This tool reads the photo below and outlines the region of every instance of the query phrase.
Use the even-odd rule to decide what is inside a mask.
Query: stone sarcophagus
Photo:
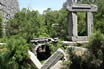
[[[66,7],[69,12],[67,20],[69,21],[67,21],[68,35],[68,39],[72,41],[84,41],[88,40],[88,39],[92,32],[93,24],[93,12],[96,12],[97,10],[97,6],[96,5],[82,4],[77,3],[81,0],[67,0],[67,4]],[[86,12],[86,29],[87,27],[86,31],[87,29],[87,35],[89,36],[78,36],[78,30],[77,26],[78,20],[77,12]]]

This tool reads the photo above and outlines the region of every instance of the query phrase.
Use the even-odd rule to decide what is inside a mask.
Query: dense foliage
[[[16,14],[14,18],[9,20],[7,23],[7,39],[1,40],[0,41],[0,42],[4,42],[7,43],[6,45],[2,46],[0,46],[0,69],[33,69],[30,62],[28,53],[29,47],[28,43],[29,43],[31,39],[41,37],[53,37],[51,38],[57,37],[63,40],[66,40],[67,34],[67,16],[68,12],[65,8],[65,4],[63,7],[63,8],[58,11],[57,10],[53,11],[49,8],[42,13],[44,14],[39,14],[39,12],[37,11],[30,11],[30,10],[25,8],[21,10],[21,11]],[[75,64],[79,64],[79,68],[86,69],[104,69],[104,33],[104,2],[103,0],[99,0],[93,3],[98,6],[98,12],[94,13],[94,32],[99,31],[101,31],[92,35],[91,40],[90,38],[89,43],[87,47],[93,55],[90,57],[89,55],[87,60],[86,58],[86,61],[82,61],[80,57],[75,57],[77,56],[72,55],[72,59],[70,60]],[[85,17],[86,13],[78,13],[78,33],[80,36],[87,35],[85,25],[86,25],[85,20],[86,20]],[[65,49],[66,48],[62,47],[62,43],[58,42],[60,43],[54,44],[48,44],[48,45],[51,50],[51,54],[53,53],[59,48]],[[4,36],[3,35],[2,28],[2,17],[0,17],[0,37]],[[86,0],[84,0],[83,3],[85,3],[92,4]],[[97,60],[92,65],[91,61],[95,61],[93,60]],[[23,38],[18,38],[21,37]],[[83,67],[84,65],[84,68]]]
[[[96,64],[95,68],[96,67],[98,69],[103,69],[104,68],[103,64],[104,66],[104,34],[102,34],[102,33],[98,31],[99,32],[94,33],[90,39],[89,41],[88,48],[89,50],[90,48],[90,52],[93,54],[94,58],[92,59],[98,60],[93,64]]]
[[[64,9],[63,9],[59,11],[52,11],[52,10],[48,8],[48,9],[44,11],[44,15],[43,13],[42,15],[37,12],[39,11],[31,11],[27,9],[24,9],[19,12],[15,15],[14,19],[11,19],[8,23],[7,29],[7,33],[9,37],[12,36],[20,36],[27,40],[29,42],[32,38],[37,37],[60,37],[65,38],[61,36],[66,35],[66,23],[67,11]]]
[[[32,38],[39,37],[50,37],[55,38],[53,37],[58,37],[65,40],[67,36],[67,19],[68,11],[66,9],[62,8],[61,10],[57,11],[53,11],[49,8],[42,13],[44,14],[39,14],[38,11],[30,11],[29,9],[25,9],[25,8],[23,9],[15,15],[14,19],[12,19],[8,22],[7,29],[7,33],[9,37],[12,36],[20,36],[27,40],[29,42]],[[83,13],[78,13],[78,34],[84,36],[82,35],[87,35],[86,31],[86,27],[85,24],[86,26],[85,19],[86,21],[85,16],[87,14]]]
[[[15,19],[11,19],[8,23],[7,30],[8,37],[9,36],[13,35],[11,36],[16,35],[18,38],[20,36],[27,40],[28,41],[34,37],[38,37],[38,33],[40,32],[38,32],[40,27],[40,23],[39,20],[40,22],[39,17],[38,11],[33,11],[31,12],[30,10],[24,9],[22,11],[17,13],[14,18]]]
[[[28,52],[29,48],[29,46],[24,39],[20,38],[17,39],[16,37],[16,39],[12,38],[5,40],[6,44],[7,45],[1,46],[0,47],[0,69],[29,69],[33,67],[30,65],[31,64],[29,58]]]
[[[88,0],[83,0],[83,2],[82,3],[94,4],[98,6],[98,11],[94,14],[94,29],[100,31],[101,33],[104,33],[104,30],[103,29],[104,29],[104,22],[103,19],[104,19],[104,0],[95,0],[95,2],[94,3],[90,2]],[[93,1],[94,1],[94,0]]]
[[[80,69],[104,69],[104,65],[103,67],[104,63],[104,34],[101,33],[101,32],[97,32],[93,34],[90,39],[86,49],[88,51],[83,51],[83,49],[80,51],[74,48],[69,48],[68,51],[69,54],[68,59],[70,60],[70,64],[69,62],[68,66],[65,67],[68,69],[77,69],[75,68]],[[81,50],[81,47],[80,48]],[[84,53],[81,53],[82,52]]]
[[[104,34],[104,20],[103,22],[104,16],[104,0],[100,0],[95,3],[95,5],[96,3],[98,7],[98,11],[95,17],[95,22],[94,20],[95,24],[95,29],[99,31]]]

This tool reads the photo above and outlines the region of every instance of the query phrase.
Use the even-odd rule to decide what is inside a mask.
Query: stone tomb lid
[[[69,11],[82,12],[96,12],[97,10],[97,6],[95,5],[83,4],[73,4],[72,6],[68,6],[67,4],[67,8]]]

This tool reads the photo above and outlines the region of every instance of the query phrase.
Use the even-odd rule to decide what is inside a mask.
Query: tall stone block
[[[87,12],[86,18],[87,16],[87,22],[86,20],[87,24],[87,32],[88,36],[90,36],[92,32],[93,26],[93,13],[91,12]]]
[[[70,40],[72,36],[78,36],[77,27],[77,13],[76,12],[72,12],[70,13],[69,13],[68,17],[68,21],[67,25],[69,38]]]

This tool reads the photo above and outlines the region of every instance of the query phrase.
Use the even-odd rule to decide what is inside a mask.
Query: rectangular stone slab
[[[60,59],[60,61],[58,61],[55,65],[50,68],[51,69],[62,69],[63,65],[63,63]]]
[[[87,15],[87,20],[86,18],[87,22],[86,20],[87,24],[87,33],[90,38],[93,28],[93,13],[89,12],[85,15]]]
[[[64,54],[63,50],[59,48],[51,57],[47,60],[46,61],[41,68],[42,69],[49,69],[59,61],[64,55]]]
[[[78,19],[77,14],[76,12],[71,12],[73,13],[69,13],[67,17],[67,24],[68,36],[78,36],[77,31],[78,33],[77,28],[78,27],[77,24],[78,20],[77,22]]]
[[[70,37],[69,35],[68,39],[72,41],[88,41],[88,36],[72,36]]]
[[[42,66],[40,62],[34,54],[35,53],[33,53],[30,51],[28,51],[28,52],[30,56],[30,58],[31,60],[38,69],[41,69],[41,65]]]
[[[67,5],[67,7],[66,7],[69,11],[76,12],[96,12],[98,10],[96,5],[92,5],[84,4],[74,4],[71,6]]]
[[[71,8],[76,9],[91,9],[91,6],[87,4],[75,4],[71,6],[73,7]]]

